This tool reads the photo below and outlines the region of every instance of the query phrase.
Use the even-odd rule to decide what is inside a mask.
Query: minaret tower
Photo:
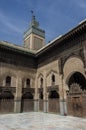
[[[34,15],[33,14],[32,12],[32,19],[28,29],[26,29],[28,30],[24,32],[24,47],[28,48],[28,49],[37,51],[38,50],[44,46],[45,44],[45,31],[39,28],[39,24],[36,20]]]

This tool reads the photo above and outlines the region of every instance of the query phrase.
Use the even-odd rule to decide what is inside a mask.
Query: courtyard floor
[[[14,114],[8,114],[0,115],[0,130],[86,130],[86,119],[79,118],[75,117],[67,116],[61,116],[53,114],[49,114],[37,112],[32,112],[28,113]]]

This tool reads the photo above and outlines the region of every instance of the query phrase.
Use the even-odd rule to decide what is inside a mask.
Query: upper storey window
[[[43,88],[43,78],[41,78],[40,81],[40,87]]]
[[[27,79],[26,82],[26,87],[30,87],[30,79]]]
[[[8,76],[6,78],[6,86],[11,86],[11,78],[12,77]]]
[[[52,85],[55,85],[55,75],[53,74],[51,78],[52,82]]]

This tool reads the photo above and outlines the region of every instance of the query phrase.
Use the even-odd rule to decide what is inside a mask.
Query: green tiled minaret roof
[[[33,26],[37,28],[39,27],[39,22],[37,22],[34,15],[33,14],[31,22],[29,26],[29,28],[32,28]]]
[[[25,38],[32,33],[40,36],[44,38],[45,38],[45,31],[39,28],[39,22],[37,22],[34,15],[33,14],[31,22],[29,26],[28,31],[27,29],[24,33],[24,38]]]

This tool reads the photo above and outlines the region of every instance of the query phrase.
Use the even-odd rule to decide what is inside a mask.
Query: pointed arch
[[[59,73],[55,70],[52,70],[48,71],[48,73],[46,75],[47,78],[50,74],[57,74]]]
[[[44,78],[43,80],[44,77],[42,73],[39,73],[37,78],[38,86],[39,88],[43,88],[43,82]]]
[[[31,92],[27,92],[22,95],[22,99],[33,99],[33,94]]]
[[[49,98],[52,99],[59,98],[59,93],[58,92],[54,90],[55,91],[50,91],[49,94]]]
[[[73,73],[68,77],[67,82],[69,89],[71,85],[75,83],[79,84],[80,85],[82,90],[84,90],[85,89],[86,91],[86,80],[83,74],[79,72],[77,72],[77,71]]]
[[[39,73],[37,78],[39,79],[41,76],[43,79],[43,74],[41,73]]]
[[[3,86],[8,86],[15,87],[16,86],[16,82],[17,76],[14,72],[8,71],[4,73],[0,76],[0,84]],[[10,85],[7,85],[8,84]]]
[[[68,60],[72,58],[76,58],[82,61],[84,66],[84,61],[83,60],[80,56],[73,53],[71,54],[67,57],[65,59],[63,63],[63,69],[65,65]]]
[[[24,76],[23,74],[22,79],[22,87],[25,87],[23,88],[27,87],[31,87],[33,83],[34,79],[34,77],[30,75],[26,75]]]
[[[11,76],[7,76],[5,80],[5,86],[9,87],[8,86],[10,87],[11,85]]]
[[[66,80],[70,74],[76,71],[79,72],[84,73],[84,65],[81,59],[77,57],[72,57],[70,58],[65,62],[63,70],[64,74],[64,78],[65,82]]]

